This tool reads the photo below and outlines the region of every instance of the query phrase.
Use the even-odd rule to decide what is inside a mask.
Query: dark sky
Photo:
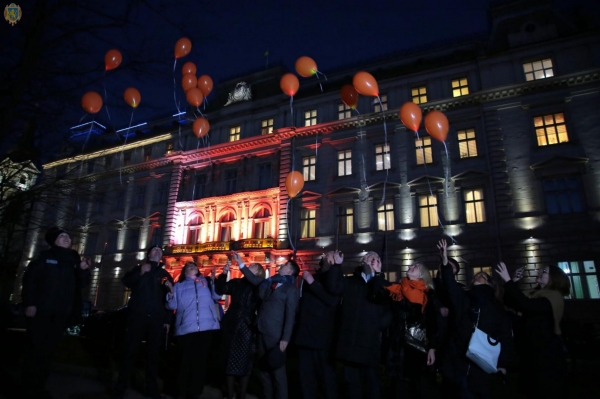
[[[105,125],[118,129],[128,126],[132,111],[122,99],[123,90],[129,86],[138,88],[142,96],[141,104],[133,116],[133,125],[173,114],[176,110],[173,98],[173,74],[177,81],[177,96],[184,97],[180,87],[181,65],[186,61],[196,62],[199,74],[209,74],[216,83],[264,67],[267,60],[263,55],[268,51],[269,66],[283,64],[291,70],[298,56],[307,55],[315,60],[320,71],[324,73],[376,57],[445,40],[487,31],[490,0],[368,1],[361,0],[331,1],[199,1],[145,0],[93,2],[83,0],[69,2],[78,5],[62,9],[52,17],[55,25],[42,34],[43,43],[56,43],[50,39],[61,38],[57,48],[42,47],[45,58],[38,60],[38,71],[22,84],[26,86],[24,102],[31,108],[33,103],[38,109],[51,110],[55,120],[47,126],[48,134],[57,137],[67,133],[69,127],[92,119],[82,110],[79,100],[86,90],[95,90],[103,95],[106,86],[109,116],[105,108],[94,118]],[[12,71],[1,76],[6,81],[12,81],[24,65],[19,64],[32,26],[28,22],[40,2],[22,1],[23,19],[13,28],[3,21],[0,66]],[[173,47],[177,39],[185,35],[192,39],[191,54],[177,62],[177,70],[173,73]],[[122,66],[108,74],[104,72],[104,53],[112,47],[120,48],[124,58]],[[597,1],[583,0],[556,0],[559,8],[583,6],[598,11]],[[70,32],[107,21],[115,25],[109,28],[68,37],[64,32]],[[60,95],[55,94],[58,88],[66,88]],[[50,4],[70,1],[47,1]],[[1,101],[7,101],[5,91]]]

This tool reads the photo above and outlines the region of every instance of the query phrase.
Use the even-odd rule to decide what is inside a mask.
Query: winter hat
[[[47,243],[51,246],[55,246],[55,242],[59,235],[63,233],[67,233],[68,234],[65,230],[61,229],[58,227],[54,226],[47,231],[45,235],[45,239]]]
[[[453,258],[448,258],[448,262],[454,264],[454,265],[456,269],[455,275],[459,274],[460,268],[459,262],[455,259]]]

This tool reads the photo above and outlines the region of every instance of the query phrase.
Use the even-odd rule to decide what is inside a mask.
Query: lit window
[[[415,140],[415,144],[417,165],[422,165],[426,163],[433,163],[432,150],[432,146],[431,137],[426,136]]]
[[[536,117],[534,119],[534,124],[537,138],[538,146],[544,146],[568,142],[569,140],[563,113],[557,113]]]
[[[352,150],[344,150],[342,151],[338,151],[338,176],[346,176],[352,174],[352,160],[351,162]]]
[[[266,119],[261,121],[261,135],[264,135],[273,133],[274,124],[274,120],[272,119]]]
[[[237,169],[232,169],[234,170],[227,170],[225,173],[225,194],[232,194],[236,192],[237,178]]]
[[[390,169],[390,162],[389,145],[376,145],[375,148],[376,170]]]
[[[254,223],[253,238],[266,238],[270,237],[270,233],[271,215],[268,209],[262,208],[255,213],[253,217]]]
[[[232,226],[236,220],[235,216],[232,212],[228,212],[221,217],[219,221],[220,226],[219,235],[219,241],[230,241],[231,239]]]
[[[412,102],[416,104],[423,104],[427,102],[427,93],[426,86],[422,86],[420,87],[416,87],[411,89],[411,92]]]
[[[316,177],[316,157],[314,156],[310,156],[306,157],[303,157],[303,177],[305,181],[314,181]]]
[[[317,124],[317,110],[309,110],[311,111],[306,111],[304,114],[304,118],[305,122],[304,126],[312,126]]]
[[[382,108],[381,106],[383,105],[383,111],[387,111],[388,109],[388,100],[387,95],[383,94],[384,95],[380,95],[381,103],[380,105],[379,99],[375,98],[373,101],[374,107],[374,112],[381,112]]]
[[[229,137],[229,141],[232,142],[240,140],[240,138],[241,126],[230,127]]]
[[[484,198],[482,189],[475,189],[473,190],[466,190],[464,193],[465,204],[466,222],[469,223],[480,223],[486,221],[485,212]]]
[[[204,226],[203,221],[200,216],[195,216],[188,222],[188,235],[187,244],[195,244],[201,242],[202,236]]]
[[[550,58],[523,64],[523,68],[525,75],[527,81],[549,78],[554,76],[553,69],[552,60]]]
[[[459,130],[457,133],[459,148],[460,158],[477,157],[477,149],[475,133],[474,129],[467,129],[465,130]]]
[[[420,221],[420,227],[431,227],[438,226],[437,200],[436,196],[426,195],[420,195],[418,199],[419,203]]]
[[[464,96],[469,94],[468,82],[467,78],[462,78],[458,79],[452,80],[452,87],[453,97],[457,97]]]
[[[338,234],[342,235],[353,234],[353,206],[351,203],[346,205],[342,205],[338,207]]]
[[[338,103],[338,119],[341,120],[352,117],[352,109],[345,104],[344,103],[340,103],[339,105]]]
[[[301,238],[307,238],[316,236],[316,209],[302,209],[301,211],[300,218]]]
[[[556,179],[543,180],[543,189],[546,208],[548,214],[561,214],[580,213],[584,211],[583,193],[579,179],[575,178],[560,178]]]
[[[272,183],[271,174],[271,163],[264,163],[258,165],[258,189],[265,189],[271,187]]]
[[[600,291],[598,283],[597,273],[594,261],[590,260],[586,261],[558,262],[558,266],[567,274],[571,284],[571,299],[600,299]]]
[[[383,231],[390,231],[394,230],[394,209],[392,201],[387,201],[383,204],[377,207],[377,212],[378,230]]]

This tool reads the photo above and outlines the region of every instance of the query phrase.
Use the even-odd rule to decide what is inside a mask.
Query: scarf
[[[564,299],[562,295],[558,291],[545,289],[541,289],[533,291],[529,293],[529,298],[546,298],[551,304],[553,314],[554,324],[554,331],[556,335],[561,335],[560,322],[562,318],[564,310]]]
[[[422,280],[411,280],[405,277],[401,281],[399,284],[393,284],[385,288],[390,291],[390,295],[394,301],[400,301],[405,298],[410,302],[422,305],[421,312],[424,312],[428,299],[426,293],[429,289]]]

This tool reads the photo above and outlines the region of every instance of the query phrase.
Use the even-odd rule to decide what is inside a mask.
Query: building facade
[[[219,85],[204,114],[211,124],[209,139],[197,139],[192,133],[193,110],[127,130],[128,144],[108,141],[104,127],[93,123],[74,128],[73,137],[94,136],[97,150],[63,157],[43,166],[45,176],[78,175],[66,186],[63,201],[48,209],[37,209],[49,220],[65,220],[63,226],[78,232],[75,247],[81,253],[92,257],[97,265],[89,297],[101,308],[122,307],[129,295],[119,280],[124,271],[143,259],[151,243],[165,246],[165,268],[177,275],[186,260],[194,260],[207,272],[225,265],[229,250],[239,250],[248,261],[261,263],[271,271],[294,255],[304,271],[312,269],[325,251],[338,249],[345,253],[346,272],[350,274],[366,251],[382,253],[384,271],[392,281],[400,277],[414,260],[422,260],[434,271],[439,263],[436,241],[446,239],[450,244],[450,255],[462,263],[460,279],[467,282],[478,270],[491,271],[500,259],[512,269],[527,266],[523,286],[533,285],[538,268],[554,262],[569,274],[573,287],[571,306],[584,318],[600,297],[598,288],[600,184],[600,39],[599,33],[558,12],[546,0],[502,3],[490,10],[490,34],[483,40],[467,40],[400,55],[328,74],[327,82],[304,78],[292,104],[279,88],[279,79],[286,71],[279,67],[255,73]],[[425,113],[440,109],[449,119],[450,129],[445,144],[435,140],[423,129],[412,133],[399,121],[398,110],[407,100],[418,104]],[[361,96],[356,112],[341,102],[340,89],[360,70],[368,71],[378,80],[379,99]],[[292,169],[303,173],[305,183],[300,195],[290,200],[285,189],[285,178]],[[30,260],[40,248],[42,230],[31,235],[26,257]]]

